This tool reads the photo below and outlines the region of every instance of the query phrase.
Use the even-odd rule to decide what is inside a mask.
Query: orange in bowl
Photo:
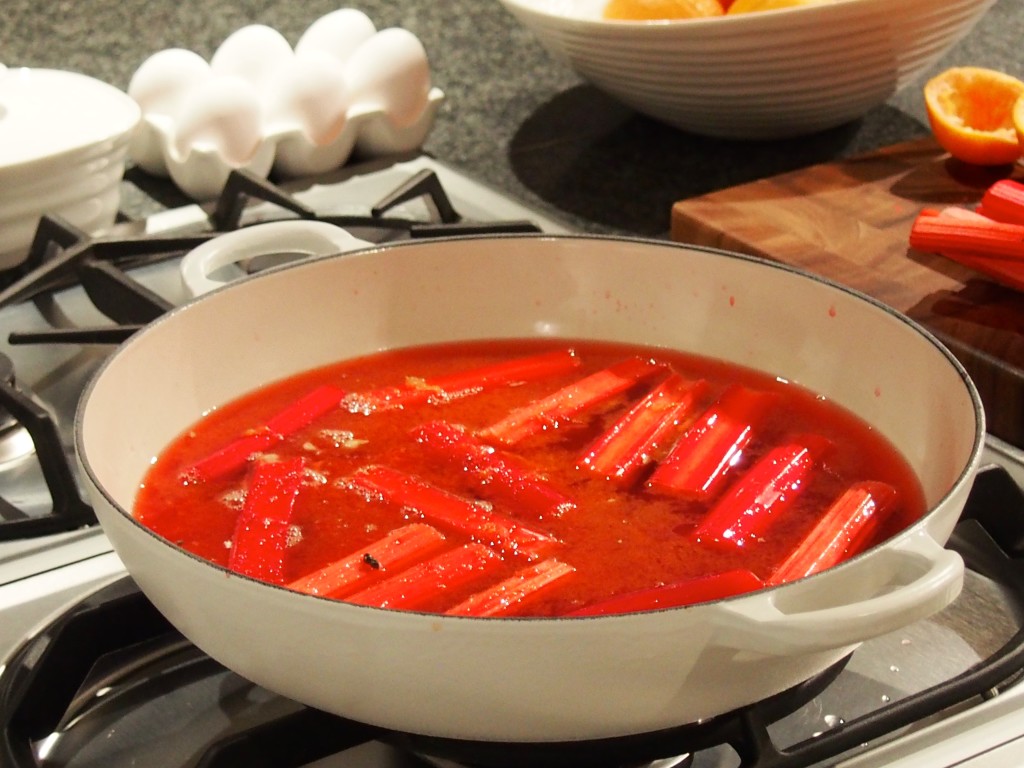
[[[730,15],[774,10],[827,3],[833,0],[736,0],[729,7],[728,12]]]
[[[1021,143],[1014,120],[1015,106],[1024,94],[1024,82],[1006,73],[979,67],[953,67],[928,80],[924,88],[925,105],[933,135],[940,146],[956,158],[971,164],[992,166],[1013,163],[1021,156]]]
[[[609,20],[638,21],[680,19],[720,16],[725,12],[720,0],[609,0],[603,11],[604,18]]]
[[[1012,119],[1014,127],[1018,137],[1018,141],[1021,148],[1022,154],[1024,154],[1024,96],[1020,96],[1015,103],[1012,114]]]

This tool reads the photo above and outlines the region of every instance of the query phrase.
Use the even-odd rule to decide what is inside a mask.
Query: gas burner
[[[208,768],[254,763],[296,767],[373,740],[439,768],[542,768],[571,765],[580,768],[685,768],[692,763],[691,755],[678,755],[681,744],[695,750],[743,738],[749,721],[775,721],[820,693],[843,668],[841,663],[804,684],[748,708],[706,722],[653,733],[576,743],[546,744],[506,744],[437,739],[389,731],[320,712],[267,693],[221,667],[184,640],[142,594],[130,578],[124,576],[76,604],[23,644],[0,674],[0,764],[16,768],[49,764],[78,765],[70,756],[118,748],[107,739],[130,725],[142,709],[171,701],[190,702],[193,688],[214,691],[213,708],[203,714],[187,706],[191,730],[199,742],[173,746],[174,754],[204,755],[198,764]],[[225,729],[217,713],[227,707],[234,711],[233,723]],[[751,745],[739,748],[746,755],[757,749]],[[267,763],[267,749],[279,757]]]
[[[668,768],[691,765],[695,753],[724,745],[730,746],[743,760],[741,768],[769,767],[782,753],[775,750],[767,727],[800,709],[821,694],[841,673],[847,662],[846,658],[805,682],[752,705],[708,720],[654,732],[587,741],[551,743],[506,743],[465,741],[397,733],[382,737],[440,768],[515,768],[526,765],[536,768],[558,768],[569,765],[585,768]]]
[[[954,677],[819,733],[806,733],[793,744],[780,746],[774,728],[786,715],[831,687],[845,671],[845,661],[790,691],[712,720],[648,734],[580,743],[538,744],[499,744],[440,739],[392,732],[307,708],[259,688],[218,665],[184,640],[146,599],[129,577],[122,577],[81,600],[23,643],[0,670],[0,765],[27,768],[51,764],[113,768],[159,760],[160,764],[201,766],[270,765],[285,768],[358,753],[361,759],[332,761],[330,765],[434,766],[438,768],[542,768],[571,765],[583,768],[681,768],[700,765],[703,756],[739,758],[740,768],[804,768],[847,756],[890,735],[969,704],[1012,694],[1024,664],[1024,573],[1020,569],[1024,494],[1001,468],[983,469],[950,544],[976,573],[998,585],[1019,619],[1017,631],[1001,648]],[[129,756],[120,751],[120,739],[130,739],[130,728],[139,726],[148,735]],[[365,763],[363,750],[386,750],[386,760]]]
[[[693,763],[694,759],[692,755],[687,754],[682,756],[653,760],[655,761],[630,762],[622,765],[617,768],[689,768]],[[428,755],[419,755],[423,762],[434,768],[476,768],[468,764],[453,762],[445,759],[435,758]]]

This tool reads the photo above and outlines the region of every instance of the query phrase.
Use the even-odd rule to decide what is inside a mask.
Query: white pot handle
[[[906,537],[868,557],[860,558],[805,580],[794,582],[746,599],[725,602],[721,642],[732,647],[775,654],[797,654],[854,646],[864,641],[899,629],[942,610],[958,595],[963,585],[964,565],[960,555],[943,547],[925,532]]]
[[[181,277],[186,290],[193,296],[199,296],[223,285],[231,280],[211,277],[216,272],[246,259],[277,253],[298,254],[312,256],[326,255],[368,247],[372,244],[355,237],[342,228],[325,222],[300,220],[271,222],[250,226],[213,238],[186,254],[181,263]]]

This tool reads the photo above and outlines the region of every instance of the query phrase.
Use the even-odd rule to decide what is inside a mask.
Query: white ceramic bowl
[[[220,288],[168,314],[134,336],[110,358],[84,395],[76,423],[76,446],[96,513],[129,572],[162,613],[204,651],[252,681],[326,711],[399,730],[444,737],[497,741],[565,741],[653,731],[720,714],[793,686],[830,666],[860,642],[921,619],[948,604],[960,589],[964,568],[958,554],[943,548],[963,505],[980,457],[985,422],[976,391],[957,361],[914,323],[874,301],[777,264],[675,244],[600,238],[509,236],[420,241],[304,261]],[[152,458],[203,413],[264,383],[296,372],[382,349],[457,339],[533,336],[587,337],[665,346],[707,354],[788,377],[848,407],[893,441],[920,476],[930,512],[909,529],[854,559],[806,579],[728,600],[663,611],[579,619],[475,619],[368,608],[290,591],[228,572],[163,540],[132,518],[133,499]]]
[[[566,61],[578,74],[626,105],[675,127],[710,136],[743,139],[769,139],[795,136],[830,128],[861,116],[917,77],[972,28],[995,0],[840,0],[820,5],[702,19],[648,22],[612,22],[600,18],[606,0],[501,0],[504,6],[556,56]]]
[[[129,142],[141,116],[140,108],[124,93],[106,83],[78,73],[44,69],[12,68],[0,70],[0,233],[0,268],[12,267],[24,258],[42,214],[57,214],[86,231],[96,232],[114,222],[120,201],[120,189]]]

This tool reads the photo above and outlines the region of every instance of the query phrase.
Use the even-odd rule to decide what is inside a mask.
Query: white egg
[[[290,45],[281,33],[268,26],[262,25],[250,25],[241,28],[229,35],[218,48],[211,59],[210,66],[215,74],[237,76],[245,79],[261,89],[275,74],[293,58],[294,53]]]
[[[129,83],[127,92],[140,106],[144,114],[168,116],[175,113],[183,96],[189,89],[211,77],[210,65],[200,56],[189,50],[173,48],[160,51],[147,58],[134,73]]]
[[[194,151],[216,154],[232,165],[244,165],[256,152],[262,143],[263,110],[258,91],[249,81],[235,76],[219,76],[200,84],[188,92],[182,100],[175,121],[174,148],[179,158],[184,159]]]
[[[296,43],[295,50],[298,54],[314,51],[326,52],[344,64],[356,49],[376,33],[376,27],[367,15],[361,11],[350,8],[343,8],[329,13],[313,22]]]
[[[324,145],[334,139],[345,125],[349,103],[349,94],[341,64],[328,53],[314,50],[301,52],[269,82],[265,96],[267,133],[272,134],[281,133],[295,126],[316,145]]]
[[[357,49],[347,63],[345,73],[349,87],[353,108],[383,110],[396,125],[408,125],[419,118],[428,104],[431,83],[429,66],[425,49],[417,37],[403,28],[388,28],[377,33]]]

